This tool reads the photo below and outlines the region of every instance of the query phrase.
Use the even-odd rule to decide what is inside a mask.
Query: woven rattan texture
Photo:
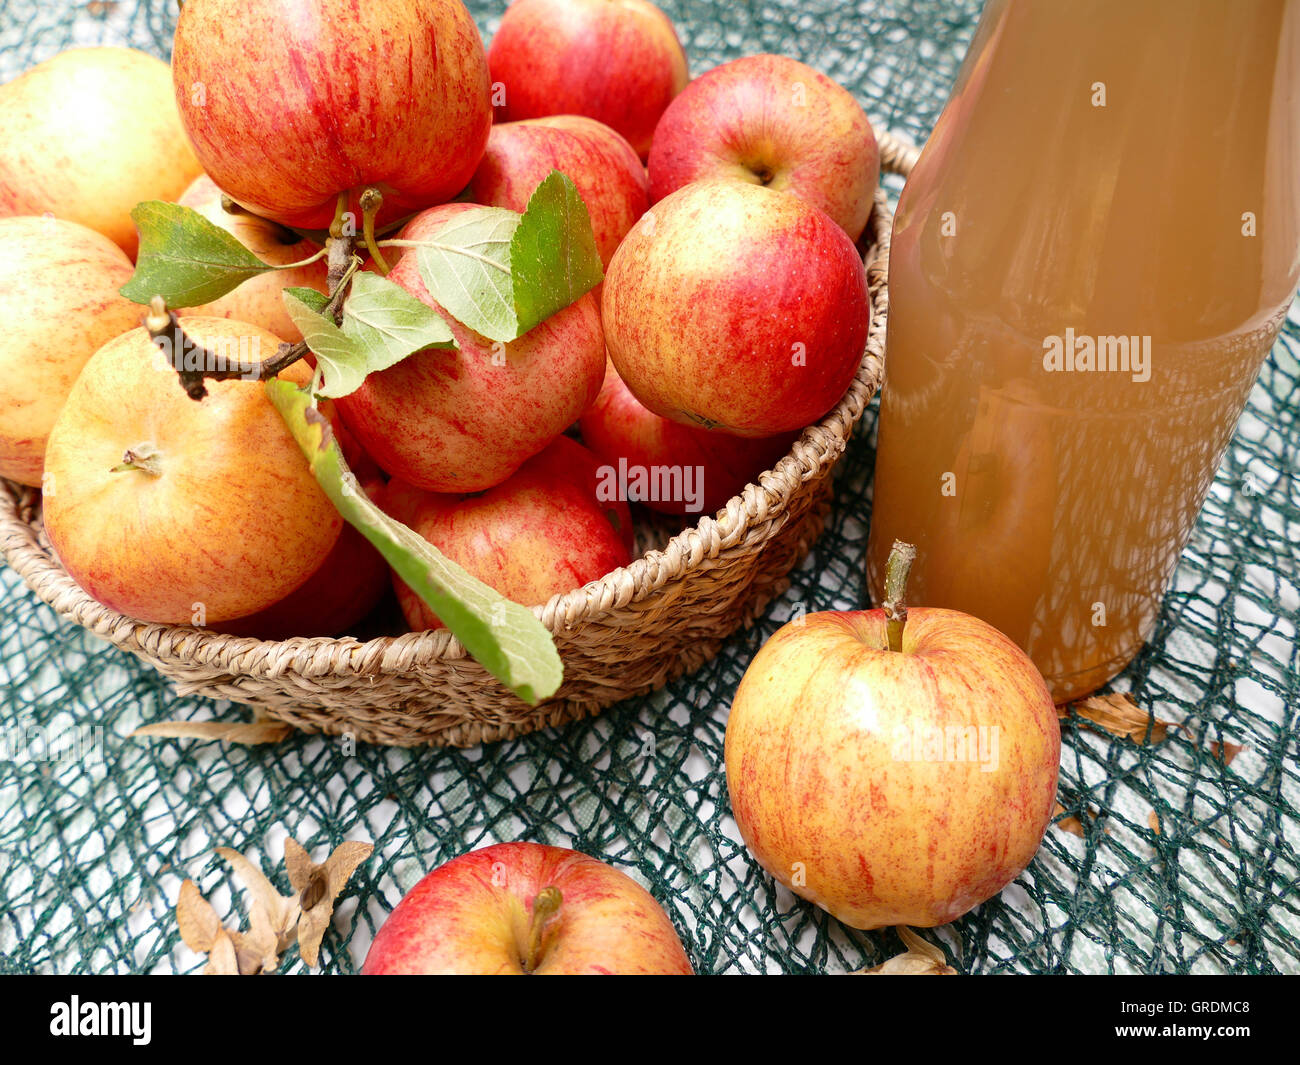
[[[377,853],[353,878],[321,955],[326,971],[355,971],[379,921],[425,870],[465,849],[514,838],[578,847],[631,872],[666,905],[700,972],[840,972],[882,960],[899,948],[893,933],[856,933],[778,888],[748,860],[729,815],[721,759],[726,710],[743,669],[766,635],[797,611],[859,605],[873,453],[874,408],[868,411],[835,475],[834,503],[817,544],[755,626],[732,637],[709,662],[655,694],[625,701],[595,717],[480,748],[400,750],[305,736],[260,749],[125,739],[140,723],[173,718],[240,717],[229,705],[179,695],[155,670],[54,616],[11,571],[0,571],[0,968],[11,971],[190,971],[201,963],[178,940],[169,912],[182,878],[191,875],[224,913],[240,910],[212,847],[230,845],[277,870],[286,834],[320,854],[344,838],[372,839]],[[1294,313],[1254,393],[1182,564],[1151,645],[1114,685],[1183,729],[1148,747],[1064,725],[1061,803],[1084,822],[1082,837],[1054,827],[1035,861],[1015,885],[953,926],[930,933],[964,972],[1300,971],[1297,905],[1297,654],[1300,493],[1293,478],[1300,441],[1300,314]],[[978,3],[941,0],[722,4],[666,1],[699,71],[730,57],[766,49],[800,57],[852,88],[878,126],[920,143],[936,118],[974,25]],[[165,0],[72,4],[0,0],[0,76],[6,77],[72,43],[126,42],[166,55],[174,5]],[[504,4],[470,4],[488,33]],[[1215,741],[1245,746],[1229,766],[1213,755]]]

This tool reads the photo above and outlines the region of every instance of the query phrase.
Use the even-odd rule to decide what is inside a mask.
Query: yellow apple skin
[[[134,259],[138,249],[138,235],[129,213],[141,200],[175,200],[202,171],[181,125],[168,64],[152,56],[126,47],[68,49],[0,87],[0,215],[43,215],[47,212],[104,233]]]
[[[1059,719],[1041,676],[1026,655],[1006,637],[980,620],[951,610],[914,608],[910,609],[899,653],[888,650],[883,611],[813,613],[783,626],[754,657],[735,695],[726,732],[725,763],[733,813],[744,841],[759,864],[783,885],[853,927],[867,929],[896,925],[930,927],[953,921],[1009,884],[1033,858],[1053,814],[1060,755]],[[981,759],[977,746],[966,748],[967,756],[927,758],[926,737],[972,726],[992,729]]]
[[[55,218],[0,217],[0,320],[5,326],[0,332],[0,475],[25,485],[40,486],[47,437],[82,367],[103,344],[139,324],[144,309],[120,296],[118,289],[129,280],[134,268],[124,252],[108,238],[82,226]]]
[[[560,908],[545,926],[532,975],[691,975],[693,970],[670,919],[649,892],[624,873],[592,857],[570,850],[525,842],[496,844],[458,856],[425,876],[398,904],[375,936],[362,970],[367,975],[522,975],[530,944],[533,901],[545,889],[552,886],[561,892]]]
[[[69,574],[94,598],[134,619],[171,624],[212,624],[257,613],[285,598],[320,568],[341,534],[342,518],[313,479],[304,458],[259,381],[208,381],[209,395],[199,403],[187,397],[172,367],[141,327],[109,342],[88,361],[51,433],[46,458],[45,525],[50,541]],[[212,318],[190,318],[185,327],[192,337],[210,348],[222,338],[249,338],[249,358],[266,358],[280,345],[277,337],[248,323]],[[127,451],[156,453],[156,472],[121,467]],[[300,361],[280,375],[302,385],[310,378],[310,368]]]
[[[327,294],[328,264],[323,258],[310,265],[264,273],[247,280],[234,290],[207,304],[184,310],[182,314],[236,319],[258,325],[289,343],[295,343],[303,338],[284,307],[282,293],[286,287],[311,288]],[[270,221],[243,211],[232,214],[222,208],[222,190],[205,174],[193,182],[177,202],[197,211],[209,221],[236,237],[245,247],[270,265],[281,266],[303,262],[318,252],[319,248],[305,238],[286,244],[283,237],[291,232]]]

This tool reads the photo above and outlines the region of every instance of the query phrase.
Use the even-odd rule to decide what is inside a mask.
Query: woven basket
[[[628,697],[649,692],[711,659],[730,635],[751,621],[789,585],[788,576],[820,534],[831,502],[831,475],[859,418],[881,381],[888,301],[886,283],[891,215],[880,191],[863,241],[874,314],[864,359],[849,390],[827,417],[804,431],[789,454],[713,517],[706,517],[625,567],[535,609],[554,638],[564,665],[564,684],[552,699],[531,708],[500,686],[446,630],[367,640],[315,638],[272,642],[132,620],[92,600],[54,559],[41,524],[39,492],[0,479],[0,551],[29,587],[61,616],[148,662],[176,683],[179,694],[225,699],[259,708],[260,716],[286,722],[304,731],[344,734],[375,744],[473,746],[576,719]],[[880,138],[882,169],[905,175],[918,151],[884,133]]]

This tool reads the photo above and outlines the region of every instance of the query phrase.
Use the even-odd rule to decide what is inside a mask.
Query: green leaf
[[[409,587],[425,601],[478,662],[521,699],[532,706],[556,693],[563,678],[563,667],[552,638],[532,610],[508,600],[446,558],[413,530],[389,517],[366,496],[347,467],[327,420],[311,406],[309,394],[286,380],[268,380],[266,390],[307,459],[314,476],[344,518],[370,540]]]
[[[574,183],[561,172],[553,170],[538,186],[531,197],[512,241],[510,259],[514,282],[514,304],[521,334],[574,302],[603,280],[603,270],[587,209]]]
[[[604,276],[587,209],[571,179],[555,170],[534,191],[523,216],[498,208],[479,208],[458,214],[428,238],[417,242],[417,261],[421,276],[434,299],[461,323],[492,340],[511,342],[595,287]]]
[[[124,297],[140,304],[148,304],[155,295],[162,295],[170,308],[179,309],[203,305],[228,293],[250,278],[273,269],[242,245],[233,235],[217,226],[189,207],[159,201],[139,203],[131,213],[140,235],[140,248],[134,275],[119,291]]]
[[[421,275],[432,297],[455,318],[471,329],[493,340],[510,341],[520,335],[514,304],[510,257],[511,242],[521,221],[521,215],[502,208],[486,207],[459,213],[427,240],[420,242],[416,258]]]
[[[291,294],[297,299],[319,314],[324,315],[329,303],[329,297],[325,294],[316,289],[303,287],[292,287],[282,290]]]
[[[346,396],[360,387],[368,372],[368,352],[363,344],[345,333],[328,318],[314,310],[293,292],[302,290],[287,290],[281,295],[285,308],[324,371],[324,384],[320,391],[321,395],[331,398]]]
[[[454,336],[446,322],[436,311],[395,283],[368,272],[360,272],[353,276],[351,289],[344,304],[343,332],[366,348],[368,373],[388,368],[414,353],[432,347],[453,348],[457,346]]]

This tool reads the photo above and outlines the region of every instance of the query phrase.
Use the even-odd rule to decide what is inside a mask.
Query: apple
[[[605,505],[598,502],[580,474],[583,460],[574,460],[572,449],[581,447],[564,437],[500,485],[479,495],[459,496],[428,493],[396,479],[389,483],[380,501],[386,511],[425,538],[449,558],[512,601],[528,606],[545,604],[553,595],[574,590],[628,563],[630,555],[623,530]],[[435,613],[398,578],[394,577],[399,603],[412,631],[443,627]]]
[[[172,63],[176,103],[200,161],[215,183],[253,213],[302,229],[328,229],[342,193],[356,214],[361,191],[374,185],[385,197],[377,218],[380,225],[452,198],[465,186],[477,166],[487,140],[492,117],[487,61],[477,27],[460,0],[389,0],[382,4],[359,4],[352,0],[187,0],[177,23]]]
[[[786,624],[762,647],[743,676],[731,708],[725,739],[726,775],[733,813],[743,840],[758,863],[779,882],[852,927],[868,929],[892,925],[933,926],[954,920],[1008,885],[1033,858],[1053,814],[1060,755],[1059,719],[1042,678],[1026,654],[1000,632],[974,617],[942,608],[901,609],[901,593],[882,610],[814,613]]]
[[[45,527],[52,545],[67,571],[92,597],[130,617],[160,623],[209,625],[254,614],[284,599],[320,568],[339,538],[343,520],[313,478],[298,447],[258,381],[208,382],[209,396],[198,403],[186,397],[173,368],[141,327],[110,341],[87,362],[51,432],[46,456]],[[185,330],[196,340],[233,358],[263,359],[278,348],[279,339],[256,326],[227,319],[189,318]],[[295,363],[281,375],[303,386],[311,377],[306,363]]]
[[[174,101],[167,63],[142,52],[117,46],[66,50],[0,87],[0,215],[54,215],[104,233],[134,260],[139,238],[129,213],[142,200],[174,200],[202,170],[183,131]]]
[[[139,324],[143,309],[120,296],[118,289],[130,279],[134,268],[124,251],[107,237],[81,225],[51,217],[0,217],[0,320],[5,323],[0,339],[0,475],[28,486],[41,485],[47,437],[81,369],[101,345]]]
[[[310,265],[265,273],[248,279],[233,291],[207,304],[184,310],[182,314],[230,318],[255,324],[291,344],[301,340],[301,334],[284,308],[282,293],[285,288],[312,288],[327,295],[328,265],[323,258]],[[200,175],[177,201],[237,238],[245,247],[269,265],[282,266],[304,262],[318,252],[319,248],[309,240],[275,223],[237,208],[233,214],[222,207],[223,193],[207,175]]]
[[[694,80],[667,108],[655,131],[648,164],[652,202],[656,202],[691,182],[709,179],[733,179],[796,195],[829,214],[854,242],[861,236],[870,214],[879,174],[879,153],[875,135],[863,109],[846,89],[802,62],[775,55],[756,55],[728,62]]]
[[[426,875],[402,899],[377,932],[361,971],[369,975],[693,975],[691,964],[670,919],[652,896],[632,878],[599,860],[572,850],[524,842],[492,845],[460,855]]]
[[[431,349],[414,354],[392,367],[369,375],[361,388],[337,402],[345,422],[360,443],[388,474],[428,491],[450,493],[481,491],[499,484],[575,422],[599,391],[604,365],[604,343],[597,304],[590,293],[508,344],[493,342],[457,322],[433,300],[421,278],[415,254],[408,249],[394,265],[388,278],[442,314],[459,344],[459,349]],[[454,216],[474,205],[450,203],[419,214],[403,231],[403,240],[428,240]]]
[[[498,123],[564,114],[584,114],[611,127],[623,136],[643,160],[649,151],[655,127],[666,107],[688,82],[688,62],[670,19],[649,0],[514,0],[507,9],[487,54],[495,92],[503,91],[504,100],[496,98]]]
[[[686,186],[655,205],[624,239],[605,276],[602,308],[606,342],[616,370],[639,401],[655,413],[674,421],[742,436],[771,436],[802,428],[826,414],[844,394],[862,360],[871,317],[865,266],[847,235],[825,213],[798,198],[757,185],[715,179]]]
[[[563,115],[494,125],[486,151],[466,193],[473,202],[523,212],[535,188],[555,168],[570,176],[587,206],[603,266],[607,266],[620,242],[649,206],[647,174],[637,155],[623,137],[600,121],[576,115]]]
[[[617,494],[612,495],[605,490],[608,483],[608,463],[588,447],[567,436],[561,436],[530,461],[530,470],[578,485],[588,499],[595,500],[607,519],[613,526],[630,553],[635,551],[635,529],[628,501]]]
[[[685,425],[659,416],[639,403],[610,363],[600,395],[579,421],[584,442],[605,460],[604,476],[625,470],[629,485],[641,470],[645,479],[660,478],[652,483],[680,486],[681,491],[651,492],[637,500],[652,509],[671,514],[714,513],[788,452],[795,436],[791,434],[765,438],[745,438]]]

